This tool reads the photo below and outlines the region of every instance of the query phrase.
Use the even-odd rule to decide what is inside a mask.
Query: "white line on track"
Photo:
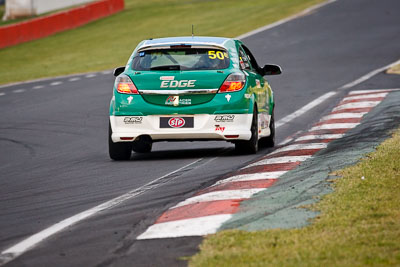
[[[137,237],[138,240],[143,239],[166,238],[170,238],[188,236],[200,236],[215,233],[220,226],[225,222],[229,220],[233,216],[230,214],[223,214],[221,215],[217,215],[207,216],[196,218],[186,219],[155,224],[151,226],[142,234]]]
[[[227,190],[223,190],[211,192],[192,197],[185,200],[179,203],[173,207],[170,209],[172,209],[183,206],[202,202],[206,202],[222,200],[239,199],[247,199],[251,197],[253,195],[261,191],[265,190],[265,188],[258,188],[254,189],[249,189]]]
[[[44,86],[42,85],[37,85],[35,86],[34,86],[31,88],[35,90],[44,88]]]
[[[287,138],[283,140],[283,141],[278,144],[278,146],[282,146],[287,144],[288,143],[289,143],[295,139],[292,137],[287,137]]]
[[[82,79],[79,77],[73,77],[67,80],[70,82],[72,82],[77,81]]]
[[[348,89],[365,81],[378,74],[379,73],[400,63],[400,60],[397,60],[397,61],[385,66],[372,71],[366,74],[352,82],[346,84],[339,88],[339,90],[343,90]]]
[[[68,218],[61,221],[29,237],[9,248],[1,252],[0,257],[0,265],[3,265],[19,256],[44,240],[71,226],[96,214],[104,210],[112,208],[126,201],[144,193],[147,191],[154,189],[162,185],[163,184],[157,183],[162,180],[162,179],[180,171],[202,160],[204,158],[201,158],[178,169],[160,177],[140,187],[130,191],[129,192],[110,200],[99,205]]]
[[[3,92],[0,92],[0,96],[2,96],[7,95]]]
[[[311,157],[311,155],[308,155],[304,156],[288,156],[272,158],[265,159],[254,163],[244,167],[241,169],[246,169],[255,166],[263,165],[274,164],[287,163],[300,162],[304,161]]]
[[[338,91],[350,88],[369,79],[379,73],[391,67],[400,63],[400,59],[396,61],[383,67],[377,69],[368,73],[360,78],[354,81],[344,85],[336,90],[327,93],[319,97],[300,109],[291,114],[290,114],[276,122],[276,128],[282,126],[307,112],[313,108],[319,105],[326,100],[338,93]],[[394,88],[392,89],[362,90],[349,92],[349,94],[374,93],[385,91],[395,91],[400,90],[400,88]]]
[[[93,73],[85,75],[86,78],[90,78],[95,77],[98,75],[96,73]]]
[[[325,124],[317,126],[312,127],[310,130],[311,131],[323,130],[336,129],[351,129],[355,127],[361,123],[334,123],[332,124]]]
[[[22,93],[27,91],[24,89],[17,89],[12,91],[14,93]]]
[[[56,81],[51,83],[50,82],[50,86],[55,86],[59,85],[63,83],[62,81]]]
[[[336,139],[340,138],[344,136],[344,134],[322,134],[320,135],[307,135],[297,138],[296,141],[317,140],[315,139],[320,140],[329,139]]]
[[[327,99],[338,93],[336,92],[329,92],[319,97],[303,107],[291,114],[283,118],[276,123],[276,127],[280,127],[298,117],[304,114],[313,108],[319,105]]]
[[[227,178],[219,181],[214,184],[213,186],[232,182],[247,181],[261,180],[270,179],[276,179],[278,178],[287,172],[288,171],[278,171],[274,172],[269,172],[249,174],[238,175]]]

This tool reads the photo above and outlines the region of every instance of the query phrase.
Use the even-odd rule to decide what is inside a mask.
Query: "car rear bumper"
[[[115,142],[127,142],[134,141],[138,136],[147,135],[151,137],[153,141],[170,140],[224,140],[228,141],[241,140],[249,140],[251,136],[250,128],[252,120],[252,114],[220,114],[216,115],[202,114],[194,115],[159,115],[137,116],[110,116],[110,120],[112,132],[111,139]],[[161,128],[160,121],[162,117],[172,118],[193,117],[193,126],[189,128],[172,127],[164,123],[163,126],[168,128]]]

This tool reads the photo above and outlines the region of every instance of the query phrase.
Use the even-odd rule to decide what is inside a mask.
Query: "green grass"
[[[29,42],[0,50],[0,84],[45,77],[109,69],[126,64],[127,59],[137,44],[143,39],[170,36],[183,36],[191,34],[191,25],[195,24],[195,34],[199,36],[217,36],[234,37],[254,29],[273,22],[296,13],[323,0],[185,0],[149,0],[145,1],[125,0],[125,10],[107,18],[99,20],[74,30],[64,32],[39,40]]]
[[[322,212],[310,226],[299,229],[283,230],[278,229],[255,232],[251,233],[237,230],[225,231],[208,237],[201,245],[201,252],[190,259],[190,266],[389,266],[400,266],[400,138],[400,130],[398,130],[392,139],[387,140],[358,164],[338,172],[341,178],[334,180],[333,185],[335,189],[334,193],[324,196],[322,201],[311,207]]]

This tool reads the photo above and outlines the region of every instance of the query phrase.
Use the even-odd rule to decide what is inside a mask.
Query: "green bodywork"
[[[239,62],[239,48],[243,45],[241,41],[232,39],[208,37],[177,37],[143,41],[137,47],[132,54],[125,68],[123,74],[129,76],[139,91],[144,90],[168,90],[171,92],[164,94],[125,94],[119,93],[114,84],[113,97],[110,104],[110,115],[117,116],[132,116],[189,114],[252,114],[254,106],[257,105],[258,112],[271,115],[274,106],[273,93],[267,81],[252,67],[245,70],[241,70]],[[228,68],[217,70],[160,70],[138,71],[132,69],[132,62],[137,53],[147,46],[155,46],[159,45],[157,41],[165,46],[165,43],[172,42],[186,44],[204,43],[208,42],[207,47],[212,46],[212,43],[216,43],[225,49],[229,54],[230,64]],[[179,95],[180,103],[175,106],[167,103],[168,97],[172,97],[171,88],[161,88],[161,76],[173,76],[176,81],[196,80],[195,86],[190,88],[186,87],[174,88],[173,90],[219,89],[225,80],[230,74],[239,72],[244,73],[246,78],[246,83],[243,89],[239,91],[225,93],[191,94]],[[228,93],[231,97],[228,101],[226,96]]]

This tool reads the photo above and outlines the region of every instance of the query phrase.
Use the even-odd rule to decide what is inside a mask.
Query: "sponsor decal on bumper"
[[[125,117],[124,119],[124,123],[127,124],[141,124],[143,119],[143,117],[139,117],[135,116],[133,117]]]
[[[214,119],[215,122],[234,122],[235,116],[236,115],[216,115]]]
[[[249,140],[251,136],[250,127],[252,119],[252,114],[220,114],[216,115],[206,114],[196,114],[194,115],[173,115],[169,116],[161,115],[135,116],[110,116],[110,120],[112,129],[112,140],[115,142],[121,142],[120,137],[132,137],[134,139],[141,135],[148,135],[154,140],[198,139],[211,140]]]

